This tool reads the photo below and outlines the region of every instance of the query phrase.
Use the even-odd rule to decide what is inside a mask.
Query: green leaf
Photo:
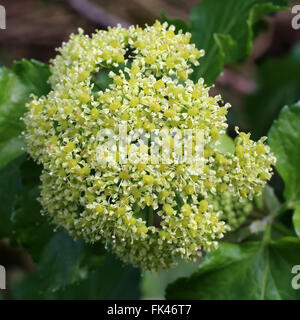
[[[15,62],[11,71],[6,68],[0,68],[0,168],[4,167],[9,162],[24,153],[23,149],[24,145],[23,141],[20,135],[24,129],[24,125],[20,118],[24,113],[26,109],[25,104],[29,101],[31,92],[32,93],[38,96],[47,94],[50,89],[50,85],[46,82],[50,74],[48,66],[34,60],[29,61],[23,60],[20,62]]]
[[[300,186],[299,182],[300,178],[300,152],[299,154],[300,146],[300,104],[297,104],[289,106],[285,106],[280,113],[278,120],[275,121],[269,133],[269,142],[272,151],[277,158],[276,168],[284,181],[285,184],[284,195],[287,201],[287,207],[292,208],[300,207]],[[296,217],[293,219],[295,228],[299,235],[299,222],[298,218],[299,212],[297,209]]]
[[[164,20],[175,25],[177,30],[181,29],[192,32],[192,42],[195,43],[198,49],[204,49],[206,53],[204,57],[200,59],[200,66],[194,67],[193,80],[197,80],[202,76],[208,85],[213,84],[225,65],[231,62],[236,62],[241,60],[251,53],[253,38],[258,25],[261,25],[261,19],[264,15],[284,9],[288,9],[288,0],[228,0],[224,1],[216,0],[204,0],[196,7],[191,12],[190,16],[191,24],[187,25],[181,20],[163,17]]]
[[[108,253],[102,266],[95,271],[91,273],[87,280],[81,282],[77,285],[70,286],[65,290],[60,291],[56,298],[61,299],[85,299],[112,300],[127,299],[125,300],[138,299],[141,297],[141,291],[140,286],[141,274],[139,270],[127,265],[125,266],[118,260],[115,257]]]
[[[21,149],[23,145],[21,138],[19,136],[24,127],[24,126],[20,119],[25,110],[24,93],[24,87],[16,75],[10,70],[4,68],[0,70],[0,168],[5,166],[9,161],[17,157],[23,153]]]
[[[41,170],[32,160],[27,160],[25,155],[20,157],[10,162],[7,166],[0,170],[0,237],[9,237],[13,245],[21,246],[27,249],[35,261],[38,261],[43,248],[53,234],[53,228],[46,217],[41,215],[41,207],[37,199],[39,195],[39,191],[38,187],[40,182],[39,178]]]
[[[221,243],[219,249],[207,254],[200,266],[198,271],[189,278],[182,278],[169,285],[166,292],[167,299],[232,299],[236,300],[241,299],[245,300],[248,299],[300,299],[300,291],[292,289],[291,282],[294,275],[291,272],[293,266],[299,264],[300,239],[296,238],[286,238],[276,242],[247,242],[240,244]]]
[[[96,270],[89,272],[88,278],[77,283],[71,284],[54,292],[48,290],[44,291],[40,290],[40,286],[38,278],[27,279],[13,290],[13,298],[18,299],[56,299],[60,300],[69,299],[82,299],[86,300],[91,299],[139,299],[141,294],[140,291],[140,280],[141,278],[140,271],[130,266],[125,266],[118,260],[108,253],[103,257],[103,262],[101,266],[98,265]]]
[[[300,99],[300,44],[298,44],[289,55],[276,59],[274,58],[266,60],[259,68],[257,78],[257,89],[251,94],[246,97],[245,102],[245,107],[248,121],[250,122],[252,136],[256,139],[264,135],[266,135],[272,124],[274,119],[277,118],[282,106],[286,104],[291,104]]]
[[[33,59],[29,61],[24,59],[22,61],[18,61],[14,62],[12,70],[18,77],[19,79],[26,88],[26,90],[29,94],[33,94],[39,96],[48,94],[51,88],[48,82],[48,80],[50,73],[48,65]]]
[[[274,189],[271,186],[267,185],[266,185],[263,191],[262,197],[264,202],[264,204],[267,210],[271,215],[275,217],[279,212],[282,206],[277,197],[276,196]]]
[[[38,267],[37,272],[27,278],[15,288],[15,292],[16,298],[25,299],[30,299],[30,296],[37,298],[41,298],[48,295],[51,295],[60,290],[69,286],[80,282],[88,278],[90,272],[95,269],[99,268],[104,263],[104,250],[103,246],[99,244],[91,245],[84,243],[84,241],[75,241],[68,235],[64,232],[57,232],[50,240],[44,248]]]
[[[260,20],[265,15],[275,11],[287,8],[288,1],[284,0],[280,1],[276,0],[229,0],[225,1],[215,0],[205,0],[191,11],[191,20],[192,40],[199,49],[203,48],[207,54],[200,60],[200,66],[196,68],[194,75],[195,79],[203,77],[208,84],[212,84],[220,74],[225,64],[230,62],[239,61],[251,53],[253,36],[253,28]]]
[[[13,244],[21,246],[27,249],[34,261],[38,262],[45,246],[53,234],[53,228],[47,218],[47,217],[41,215],[41,207],[37,200],[40,193],[37,186],[32,188],[26,188],[16,196],[14,207],[11,217],[13,234],[11,238]]]
[[[75,241],[65,233],[61,232],[54,235],[45,248],[41,260],[39,267],[40,268],[39,277],[40,283],[39,288],[44,290],[55,291],[62,287],[64,287],[75,282],[83,279],[87,277],[88,268],[81,266],[81,261],[84,250],[84,243],[81,241]]]
[[[4,168],[0,169],[0,222],[1,220],[0,227],[0,238],[3,237],[11,236],[12,229],[11,216],[13,209],[14,202],[16,193],[20,192],[22,188],[20,166],[23,161],[25,161],[21,158],[13,161],[8,165]]]

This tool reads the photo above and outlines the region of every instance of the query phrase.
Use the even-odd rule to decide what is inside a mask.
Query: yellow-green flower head
[[[41,193],[40,201],[46,214],[50,216],[57,225],[62,226],[76,238],[82,238],[90,242],[102,241],[118,255],[122,260],[144,269],[157,270],[168,268],[179,258],[196,260],[201,251],[217,247],[218,241],[229,227],[220,219],[221,211],[213,206],[212,196],[226,191],[239,198],[251,198],[260,192],[271,175],[271,166],[275,160],[263,140],[253,142],[247,134],[239,133],[235,141],[235,154],[218,152],[218,143],[221,135],[225,134],[227,126],[226,115],[230,104],[222,105],[220,96],[209,96],[209,89],[201,78],[196,84],[189,79],[192,69],[204,52],[190,43],[191,34],[175,33],[175,27],[157,22],[153,26],[124,28],[120,26],[103,31],[98,31],[89,37],[81,30],[59,49],[59,55],[52,61],[50,82],[53,89],[48,95],[40,98],[34,97],[28,105],[28,112],[25,117],[27,149],[33,158],[43,166]],[[129,131],[143,129],[148,132],[158,129],[203,129],[203,166],[192,175],[189,163],[158,164],[129,162],[124,164],[112,161],[105,166],[98,163],[97,150],[105,141],[99,138],[99,132],[105,128],[117,133],[118,123],[126,120]],[[107,88],[101,88],[95,78],[106,73],[112,81]]]

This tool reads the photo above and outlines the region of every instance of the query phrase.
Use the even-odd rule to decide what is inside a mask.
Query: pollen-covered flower
[[[33,97],[25,117],[27,150],[35,160],[43,166],[41,193],[40,201],[46,214],[75,237],[91,242],[102,241],[123,260],[144,269],[159,270],[172,266],[178,257],[194,261],[202,251],[217,247],[218,241],[229,227],[220,219],[220,208],[214,208],[213,195],[227,192],[238,198],[251,198],[260,192],[271,175],[271,166],[275,161],[263,139],[257,142],[252,141],[249,134],[239,133],[235,141],[235,154],[219,152],[219,138],[227,132],[226,115],[229,104],[223,105],[220,96],[211,97],[203,79],[195,83],[189,79],[192,69],[204,52],[190,43],[191,34],[179,31],[176,35],[174,26],[156,22],[153,26],[124,28],[120,26],[103,31],[98,31],[89,37],[81,30],[59,49],[59,55],[52,61],[50,83],[53,89],[48,95],[40,98]],[[142,130],[148,138],[156,130],[175,130],[186,136],[186,130],[202,130],[202,150],[197,149],[195,142],[191,143],[192,157],[201,162],[175,161],[181,153],[173,137],[169,137],[170,152],[169,161],[158,161],[150,152],[151,144],[144,143],[134,135]],[[126,122],[129,138],[122,148],[119,128],[121,122]],[[99,149],[107,143],[107,137],[102,133],[106,130],[116,144],[99,156]],[[104,89],[97,80],[98,75],[107,75],[111,83]],[[142,157],[121,161],[125,151],[126,156],[142,153]],[[168,142],[162,139],[158,144],[159,149]]]

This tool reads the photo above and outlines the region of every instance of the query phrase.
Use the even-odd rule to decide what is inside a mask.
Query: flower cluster
[[[247,217],[253,210],[253,201],[246,199],[241,200],[237,197],[228,192],[220,193],[219,194],[210,196],[210,200],[213,207],[216,212],[221,211],[220,219],[226,222],[226,224],[230,226],[232,232],[239,227],[244,223]]]
[[[205,53],[190,43],[191,34],[179,31],[176,35],[174,26],[156,22],[153,26],[124,28],[120,26],[103,31],[98,31],[89,37],[81,30],[59,49],[59,55],[52,61],[50,82],[53,90],[47,95],[40,98],[34,97],[28,105],[28,111],[25,117],[27,150],[35,160],[43,166],[41,193],[40,201],[46,214],[50,216],[57,225],[62,226],[76,238],[82,238],[90,242],[102,241],[123,260],[143,269],[156,270],[168,268],[176,263],[177,258],[195,260],[202,251],[217,247],[218,241],[229,228],[220,218],[221,213],[211,200],[212,195],[228,192],[238,198],[251,198],[260,192],[271,175],[271,166],[275,161],[263,139],[257,142],[251,141],[249,134],[239,133],[235,141],[235,154],[221,153],[217,149],[219,138],[227,131],[226,116],[230,104],[223,104],[220,96],[211,97],[203,79],[195,83],[189,79],[193,65],[198,65],[198,59]],[[192,175],[189,163],[166,163],[154,164],[150,161],[121,163],[112,161],[104,165],[98,161],[97,150],[105,141],[99,138],[99,132],[104,128],[113,130],[118,141],[117,128],[120,121],[127,121],[128,131],[142,129],[149,133],[157,129],[203,129],[203,164]],[[105,88],[101,88],[96,80],[99,75],[108,75],[111,83]],[[139,145],[147,152],[149,145]],[[127,151],[132,147],[133,142],[127,145]]]

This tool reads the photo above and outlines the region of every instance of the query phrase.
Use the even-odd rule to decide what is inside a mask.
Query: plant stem
[[[153,224],[153,209],[152,207],[148,207],[147,209],[146,216],[146,221],[147,227],[152,226]]]
[[[264,232],[262,242],[264,243],[268,242],[271,238],[271,231],[272,225],[273,224],[269,223],[266,228]]]

